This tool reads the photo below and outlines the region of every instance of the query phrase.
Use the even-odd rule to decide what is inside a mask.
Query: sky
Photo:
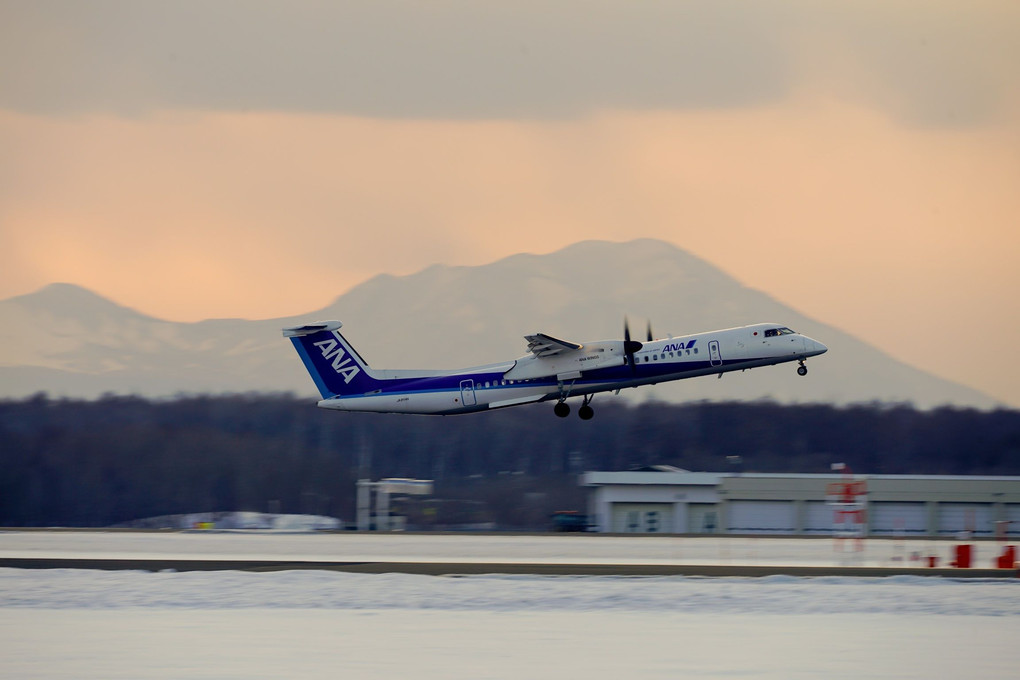
[[[1020,406],[1020,370],[1004,361],[1020,331],[1020,84],[1020,5],[1013,0],[795,0],[490,2],[474,0],[88,2],[0,0],[0,300],[58,281],[76,283],[152,316],[180,321],[227,317],[264,318],[312,312],[376,273],[409,274],[433,264],[480,265],[520,252],[548,253],[580,240],[656,238],[671,242],[806,314],[856,335],[908,363]]]

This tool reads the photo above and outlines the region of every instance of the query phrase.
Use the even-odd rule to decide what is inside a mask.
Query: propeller
[[[649,319],[647,327],[647,341],[651,342],[652,341],[654,340],[651,323]]]
[[[634,357],[634,353],[641,350],[643,346],[641,342],[631,340],[629,324],[625,316],[624,331],[624,351],[632,372],[636,370]]]

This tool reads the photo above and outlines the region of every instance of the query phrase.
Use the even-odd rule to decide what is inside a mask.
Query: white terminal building
[[[1020,536],[1020,477],[805,474],[728,473],[692,472],[666,466],[654,466],[626,472],[587,472],[581,475],[581,484],[589,489],[588,506],[589,521],[599,532],[638,533],[909,536],[951,537],[966,531],[977,537]]]

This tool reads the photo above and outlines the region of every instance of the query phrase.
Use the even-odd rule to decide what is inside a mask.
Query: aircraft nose
[[[827,352],[828,348],[823,344],[811,338],[805,337],[805,350],[810,355],[819,355]]]

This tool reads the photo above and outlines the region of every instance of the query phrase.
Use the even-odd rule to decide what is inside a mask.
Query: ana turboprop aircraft
[[[778,324],[765,323],[653,341],[650,324],[647,342],[632,341],[626,322],[624,339],[583,343],[568,342],[540,333],[527,336],[529,354],[509,362],[456,370],[383,370],[370,368],[340,332],[340,321],[322,321],[283,329],[283,337],[289,337],[322,395],[318,407],[344,411],[445,415],[462,414],[543,401],[555,401],[554,414],[565,418],[569,413],[568,397],[582,397],[579,416],[586,421],[594,416],[590,403],[594,394],[698,376],[716,374],[795,361],[799,375],[806,375],[805,359],[827,352],[827,346]]]

